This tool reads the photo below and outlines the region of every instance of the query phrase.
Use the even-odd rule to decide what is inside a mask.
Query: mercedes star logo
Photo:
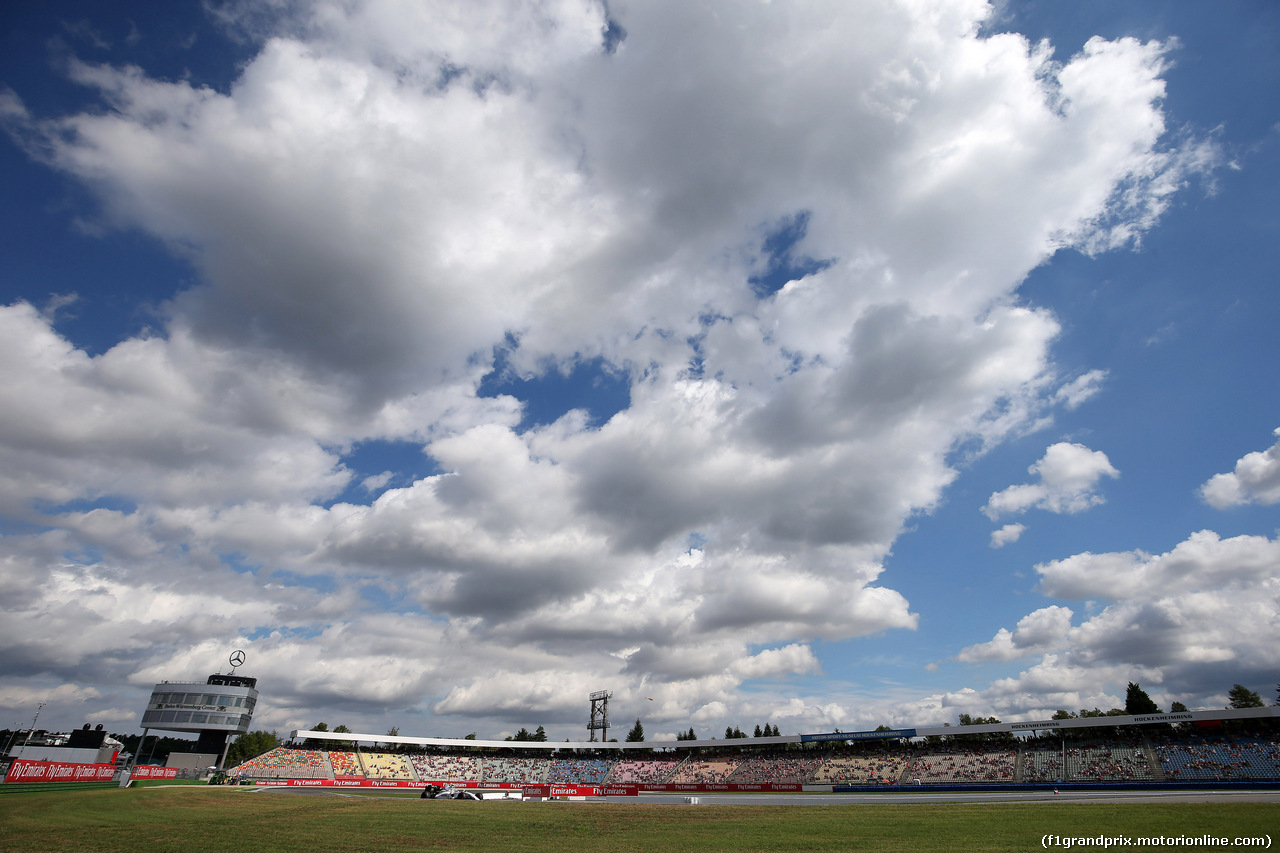
[[[245,653],[241,650],[236,650],[229,656],[229,661],[233,667],[238,667],[244,664],[246,657]]]

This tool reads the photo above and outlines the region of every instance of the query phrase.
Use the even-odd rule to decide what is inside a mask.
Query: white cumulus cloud
[[[1085,553],[1036,566],[1042,592],[1057,599],[1084,600],[1096,611],[1073,627],[1071,610],[1061,604],[1042,608],[1021,619],[1013,631],[1001,627],[991,641],[964,648],[957,657],[964,662],[1005,661],[1039,654],[1041,661],[1014,677],[1001,679],[980,693],[990,706],[1033,716],[1036,709],[1091,707],[1088,695],[1101,685],[1139,682],[1166,703],[1177,700],[1192,705],[1224,692],[1232,683],[1269,684],[1279,660],[1273,639],[1280,615],[1280,540],[1254,536],[1222,538],[1212,531],[1199,531],[1166,553],[1154,555],[1138,551],[1099,554]]]
[[[1026,526],[1019,523],[1011,523],[1003,526],[997,530],[992,532],[990,542],[990,547],[995,548],[1000,548],[1006,545],[1017,541],[1026,530]]]
[[[1096,492],[1097,483],[1104,477],[1119,477],[1119,472],[1110,462],[1105,453],[1091,450],[1080,444],[1060,442],[1047,448],[1045,455],[1027,470],[1038,477],[1038,482],[1011,486],[992,495],[982,510],[992,521],[1006,514],[1023,512],[1032,507],[1056,513],[1077,513],[1103,502],[1104,498]]]
[[[1247,454],[1238,461],[1233,472],[1217,474],[1201,487],[1200,494],[1205,501],[1215,508],[1222,509],[1243,504],[1253,503],[1268,505],[1280,502],[1280,440],[1265,451],[1257,451]],[[1280,428],[1274,433],[1280,437]]]

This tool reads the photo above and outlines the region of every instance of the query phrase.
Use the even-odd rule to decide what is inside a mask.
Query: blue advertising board
[[[846,741],[881,739],[888,739],[911,738],[916,736],[916,729],[899,729],[857,732],[842,732],[801,735],[801,742]]]

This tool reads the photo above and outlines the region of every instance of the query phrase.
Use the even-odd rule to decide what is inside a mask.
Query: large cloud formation
[[[1274,676],[1277,603],[1280,599],[1280,541],[1257,536],[1240,536],[1224,539],[1212,531],[1199,531],[1166,553],[1154,555],[1139,551],[1095,554],[1086,552],[1036,566],[1042,591],[1053,598],[1083,602],[1091,612],[1075,626],[1072,608],[1052,604],[1021,619],[1013,631],[1002,628],[990,641],[963,649],[957,657],[965,662],[1006,661],[1040,657],[1038,662],[1015,677],[998,680],[982,696],[995,710],[1049,714],[1058,709],[1078,710],[1098,701],[1097,686],[1110,681],[1138,680],[1165,704],[1209,695],[1225,702],[1222,666],[1229,664],[1241,683],[1268,684]]]
[[[283,728],[313,722],[318,710],[436,712],[435,731],[467,731],[468,719],[576,721],[585,694],[606,681],[621,696],[652,697],[661,720],[719,722],[743,706],[743,682],[819,671],[813,642],[914,627],[919,618],[900,593],[877,584],[883,559],[913,513],[930,510],[955,476],[951,453],[989,447],[1091,394],[1099,374],[1065,382],[1050,359],[1055,317],[1013,297],[1026,273],[1065,245],[1097,251],[1127,244],[1157,219],[1186,169],[1204,165],[1203,152],[1169,147],[1162,113],[1164,44],[1093,38],[1065,63],[1020,35],[989,32],[986,2],[729,3],[315,1],[275,6],[219,5],[216,14],[259,47],[225,92],[152,77],[143,69],[71,61],[69,75],[101,98],[101,108],[62,116],[36,116],[13,91],[0,97],[7,128],[35,157],[95,190],[98,228],[139,229],[191,261],[201,280],[166,303],[164,327],[91,357],[25,303],[0,308],[0,508],[15,524],[4,538],[0,654],[6,679],[96,685],[154,680],[252,641],[256,672],[274,688],[262,722]],[[581,409],[524,430],[519,399],[477,393],[493,369],[524,378],[598,362],[628,383],[629,404],[600,423]],[[366,504],[335,500],[357,478],[352,448],[375,441],[416,443],[440,472],[384,490]],[[1067,631],[1069,609],[1031,616],[981,656],[1051,648]],[[1100,651],[1118,615],[1085,623]],[[1067,567],[1044,568],[1046,587],[1070,586]],[[786,713],[827,721],[832,709],[792,707]]]

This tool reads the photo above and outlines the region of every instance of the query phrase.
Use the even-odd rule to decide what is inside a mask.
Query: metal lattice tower
[[[611,693],[607,691],[599,691],[589,695],[591,705],[590,718],[588,725],[589,737],[591,742],[596,742],[595,731],[601,731],[601,742],[607,742],[608,716],[608,703]]]

